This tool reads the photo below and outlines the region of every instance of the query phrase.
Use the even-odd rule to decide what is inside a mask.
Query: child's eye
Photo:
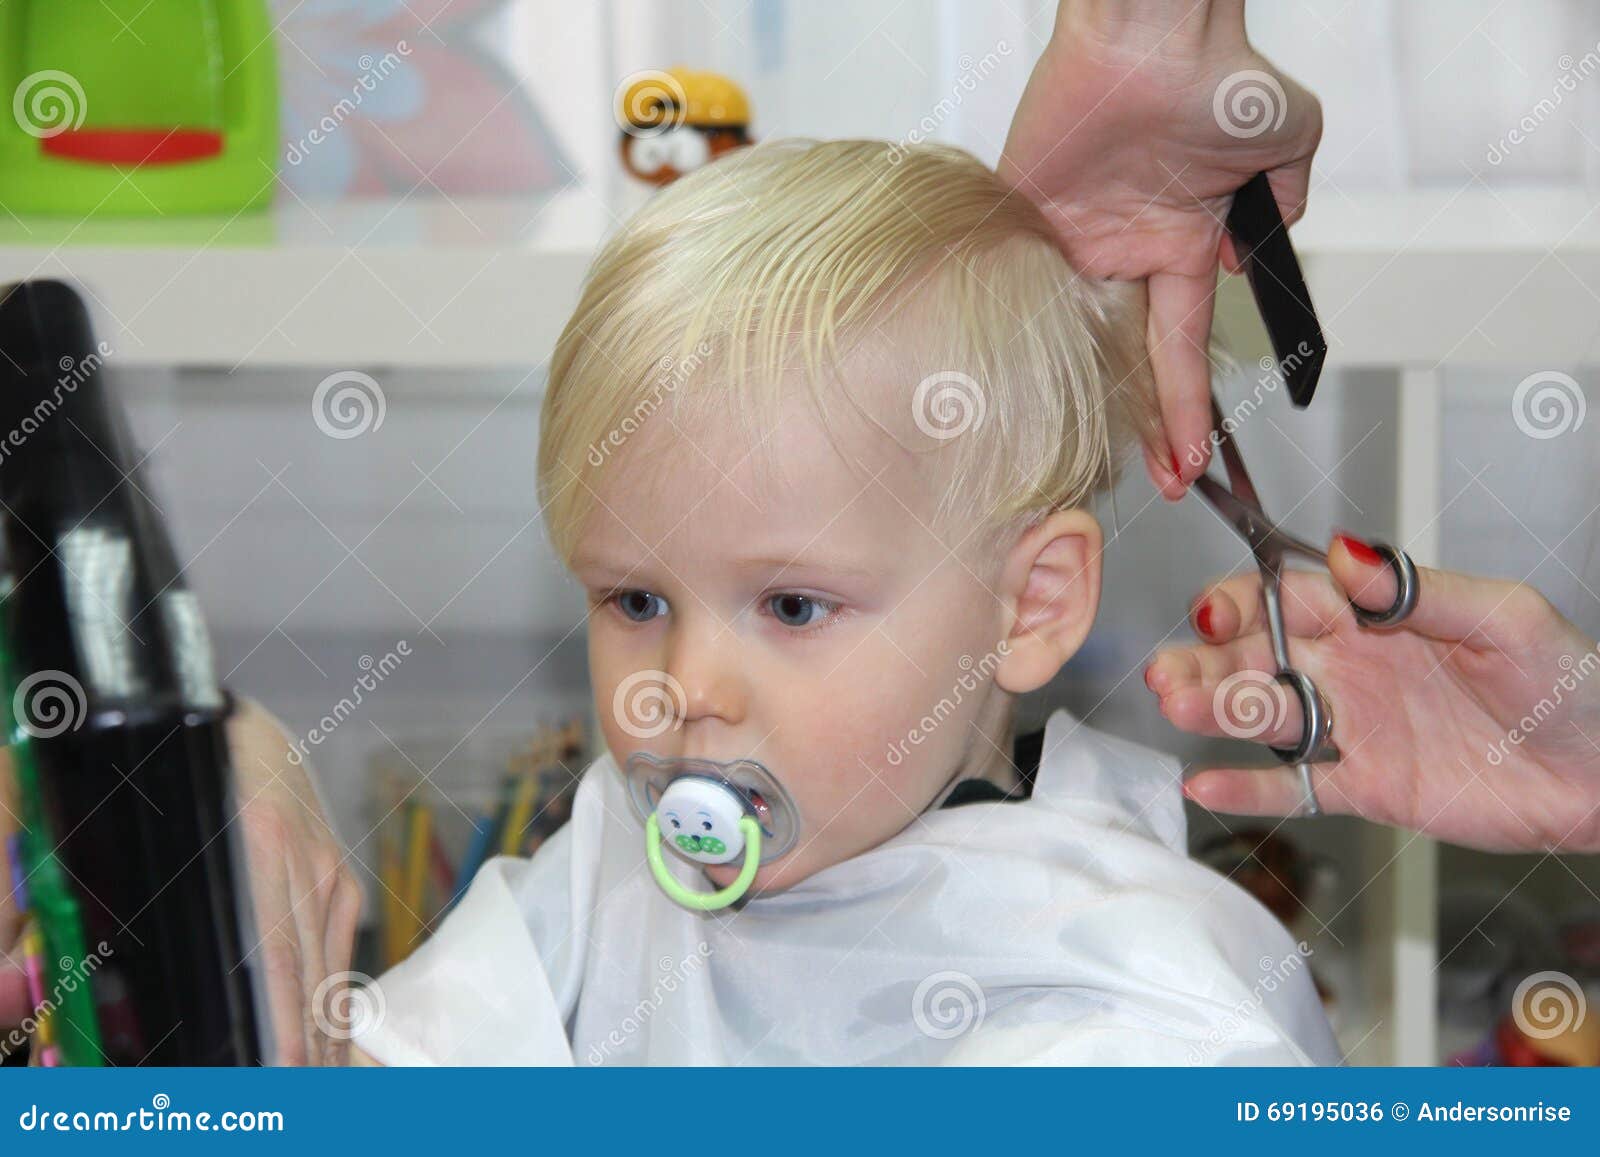
[[[768,597],[767,604],[774,617],[788,627],[808,627],[823,620],[838,609],[838,604],[796,593],[782,593]]]
[[[629,590],[618,592],[611,596],[620,611],[631,621],[641,623],[647,622],[666,611],[668,606],[663,598],[646,591]]]

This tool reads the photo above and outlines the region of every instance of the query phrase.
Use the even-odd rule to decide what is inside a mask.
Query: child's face
[[[1014,612],[997,589],[999,560],[981,557],[978,534],[948,546],[933,532],[935,492],[926,463],[856,416],[835,421],[836,448],[806,400],[797,400],[763,445],[740,444],[730,428],[686,427],[666,408],[651,416],[596,473],[594,505],[571,562],[590,599],[589,650],[597,711],[608,747],[620,766],[631,753],[759,759],[786,787],[802,814],[796,849],[760,869],[753,890],[778,890],[879,844],[911,823],[954,778],[1008,759],[1004,699],[991,678]],[[732,882],[739,864],[708,868],[717,888]],[[643,703],[664,706],[668,716],[655,717]]]

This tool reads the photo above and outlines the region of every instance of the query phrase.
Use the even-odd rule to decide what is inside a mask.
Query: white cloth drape
[[[644,867],[642,826],[630,811],[615,763],[606,755],[587,769],[570,823],[531,860],[492,859],[431,941],[378,980],[375,1021],[355,1042],[386,1064],[752,1064],[1336,1064],[1341,1058],[1313,987],[1306,953],[1258,903],[1230,882],[1187,858],[1178,768],[1171,758],[1095,731],[1060,709],[1048,721],[1035,791],[1029,800],[970,804],[929,813],[877,848],[820,872],[786,893],[753,899],[740,912],[692,913],[667,900]]]

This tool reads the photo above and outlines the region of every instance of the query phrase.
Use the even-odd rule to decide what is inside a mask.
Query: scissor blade
[[[1233,437],[1223,417],[1219,403],[1213,390],[1211,398],[1213,439],[1220,452],[1230,489],[1240,500],[1255,507],[1261,513],[1260,501]]]
[[[1258,511],[1252,511],[1237,495],[1207,473],[1195,478],[1194,487],[1201,495],[1249,546],[1254,547]]]

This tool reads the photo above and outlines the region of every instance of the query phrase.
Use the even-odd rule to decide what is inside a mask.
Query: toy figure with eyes
[[[636,178],[659,188],[728,151],[750,143],[748,99],[736,82],[717,73],[674,68],[664,72],[654,71],[637,74],[620,89],[617,119],[621,127],[620,150],[625,171]]]

